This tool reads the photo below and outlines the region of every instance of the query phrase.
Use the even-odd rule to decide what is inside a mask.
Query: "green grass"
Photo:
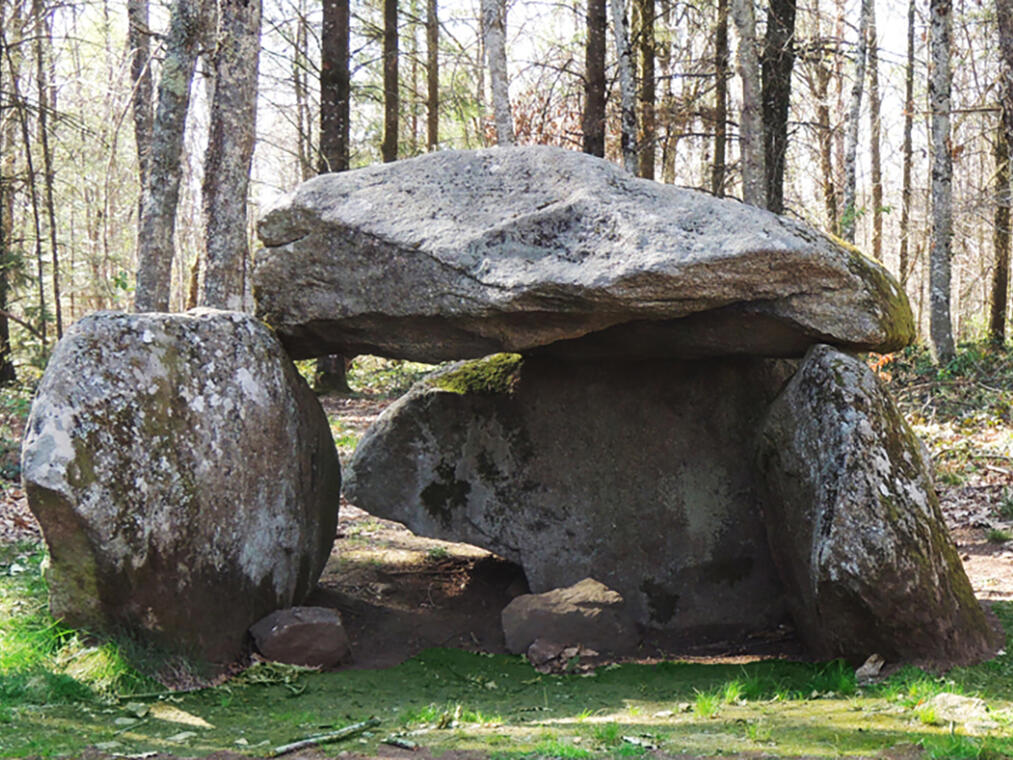
[[[990,528],[988,531],[986,536],[988,541],[992,543],[1004,543],[1013,539],[1013,533],[1006,530],[994,528]]]

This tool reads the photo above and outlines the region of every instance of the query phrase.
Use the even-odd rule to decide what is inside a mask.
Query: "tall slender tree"
[[[130,51],[132,94],[132,113],[140,183],[141,187],[146,185],[153,119],[153,88],[150,62],[151,56],[149,21],[149,0],[128,0],[127,6],[128,22],[128,44]]]
[[[584,110],[582,122],[583,139],[582,148],[584,152],[601,157],[605,156],[605,115],[606,93],[605,56],[607,25],[606,0],[588,0],[586,18],[585,66],[584,83]]]
[[[399,91],[399,57],[398,0],[384,0],[383,59],[384,105],[384,127],[381,151],[383,162],[392,162],[397,160],[398,148],[400,102]]]
[[[995,185],[996,207],[994,221],[993,245],[995,250],[989,334],[990,340],[997,345],[1004,345],[1008,302],[1010,255],[1010,222],[1011,208],[1010,169],[1011,147],[1013,143],[1013,9],[1008,2],[997,2],[998,35],[1000,58],[1000,119],[996,130],[995,149]]]
[[[427,0],[426,27],[427,59],[427,150],[431,151],[436,150],[439,144],[439,28],[437,0]]]
[[[620,143],[624,168],[631,174],[637,174],[637,158],[636,135],[637,131],[634,70],[625,0],[609,0],[611,5],[613,28],[618,61],[617,63],[621,102],[621,112],[620,116],[621,130]]]
[[[638,142],[639,164],[639,176],[654,180],[655,172],[657,135],[655,59],[656,55],[655,0],[634,0],[638,11],[639,27],[637,34],[640,76],[639,100],[640,104],[640,138]]]
[[[350,19],[349,0],[323,0],[321,40],[320,93],[320,157],[318,169],[321,173],[348,170],[350,162],[349,148],[350,126],[350,73],[349,69]]]
[[[914,111],[915,24],[917,0],[909,0],[907,24],[907,59],[905,71],[905,94],[902,153],[903,157],[902,180],[902,206],[899,235],[900,235],[898,273],[902,287],[906,288],[911,268],[909,250],[912,195],[912,180],[913,146],[912,138]]]
[[[862,0],[861,4],[859,28],[855,56],[855,69],[849,104],[845,138],[844,159],[845,176],[844,180],[842,217],[839,225],[842,238],[853,243],[855,239],[856,222],[858,213],[856,197],[856,165],[859,134],[859,121],[864,88],[867,57],[868,30],[873,0]]]
[[[730,8],[739,36],[737,64],[742,84],[742,99],[739,134],[742,174],[743,200],[750,205],[766,207],[766,175],[762,112],[762,94],[759,57],[757,49],[755,16],[752,0],[731,0]]]
[[[950,150],[951,75],[950,62],[952,19],[952,0],[930,0],[931,68],[929,83],[929,93],[931,118],[932,172],[931,204],[932,208],[932,240],[930,256],[930,336],[935,355],[941,363],[950,360],[955,354],[950,302],[951,292],[952,188],[952,158]]]
[[[879,81],[878,39],[875,0],[870,0],[870,15],[868,31],[869,116],[870,120],[870,164],[871,198],[873,225],[872,242],[872,256],[878,260],[882,260],[883,216],[883,188],[881,158],[881,99]]]
[[[765,165],[766,205],[769,210],[779,214],[784,212],[784,177],[788,138],[788,116],[790,103],[792,71],[795,57],[794,48],[794,35],[796,12],[796,0],[769,0],[762,63],[762,113]]]
[[[717,16],[715,28],[715,84],[714,151],[711,178],[711,193],[718,197],[724,197],[726,167],[727,117],[728,94],[727,89],[729,58],[728,33],[728,0],[717,0]]]
[[[515,140],[512,113],[509,96],[509,79],[507,67],[505,30],[506,26],[506,0],[481,0],[482,26],[486,57],[492,94],[494,120],[497,145],[512,145]]]

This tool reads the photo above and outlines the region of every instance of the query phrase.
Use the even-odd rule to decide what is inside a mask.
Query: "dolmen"
[[[378,419],[361,442],[345,475],[347,500],[376,515],[404,522],[415,533],[482,546],[521,565],[534,593],[593,579],[619,593],[638,624],[703,641],[767,630],[789,617],[814,655],[862,661],[874,652],[893,661],[948,665],[984,659],[1002,643],[975,597],[942,521],[925,452],[884,389],[856,352],[899,350],[916,338],[910,306],[900,287],[878,263],[800,223],[739,203],[634,178],[609,162],[560,148],[526,147],[427,154],[421,158],[310,179],[261,219],[254,288],[259,317],[272,326],[292,357],[369,353],[428,362],[461,360],[423,380]]]

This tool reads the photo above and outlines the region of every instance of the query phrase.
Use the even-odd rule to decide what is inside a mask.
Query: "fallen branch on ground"
[[[271,756],[276,757],[303,749],[337,741],[352,737],[380,724],[380,720],[374,716],[364,721],[347,726],[337,731],[311,737],[274,748]]]

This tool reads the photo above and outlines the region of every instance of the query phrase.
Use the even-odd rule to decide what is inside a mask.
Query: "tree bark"
[[[752,0],[731,0],[730,8],[739,36],[737,63],[742,85],[742,101],[740,121],[740,149],[742,169],[743,199],[747,204],[766,208],[766,176],[762,113],[762,95],[760,77],[760,67],[755,34],[755,18]]]
[[[400,101],[399,92],[399,51],[398,6],[397,0],[384,0],[383,60],[384,104],[384,129],[381,150],[383,163],[397,161],[398,150]]]
[[[482,26],[484,35],[486,56],[492,94],[494,119],[497,144],[504,145],[512,145],[515,141],[511,108],[509,97],[509,83],[506,54],[505,39],[506,13],[505,0],[481,0]]]
[[[427,151],[435,151],[439,144],[439,57],[438,53],[439,39],[438,12],[437,0],[427,0],[426,30],[427,50]]]
[[[588,0],[586,20],[585,69],[585,97],[582,123],[583,139],[582,147],[583,152],[600,157],[605,156],[605,105],[606,101],[605,56],[607,23],[606,0]]]
[[[915,20],[917,0],[909,0],[907,35],[907,61],[905,75],[904,121],[902,150],[903,158],[902,181],[902,208],[900,225],[899,278],[902,288],[906,289],[911,267],[909,254],[910,224],[912,196],[912,175],[913,153],[912,138],[914,110]]]
[[[648,179],[654,179],[655,173],[657,130],[655,109],[656,93],[655,68],[655,0],[636,0],[639,15],[638,46],[641,80],[639,93],[641,133],[638,143],[639,153],[639,176]]]
[[[611,4],[613,26],[618,62],[618,72],[621,100],[621,131],[620,142],[624,168],[631,174],[636,174],[637,166],[635,89],[632,53],[630,44],[628,23],[624,0],[609,0]]]
[[[16,371],[13,363],[10,339],[10,326],[8,318],[10,282],[16,259],[16,255],[12,243],[14,196],[8,185],[10,178],[6,170],[7,157],[12,155],[12,144],[11,133],[4,129],[0,129],[0,383],[4,384],[16,381]],[[2,30],[12,21],[6,14],[6,8],[0,5],[0,102],[5,102],[8,98],[3,88],[4,80],[2,73],[4,63],[8,58],[6,37]],[[12,69],[11,73],[12,79],[16,74]],[[9,126],[13,127],[13,119]]]
[[[794,35],[796,11],[796,0],[769,0],[766,30],[762,62],[762,110],[765,164],[766,207],[778,215],[784,211],[784,178],[785,162],[788,139],[788,116],[790,103],[792,70],[794,63]]]
[[[882,260],[883,213],[883,188],[881,164],[881,103],[879,83],[878,56],[878,34],[877,30],[875,0],[870,0],[870,14],[868,32],[868,49],[870,128],[871,199],[873,219],[872,254],[876,260]]]
[[[130,51],[132,92],[131,96],[135,143],[139,170],[140,187],[144,187],[147,179],[153,118],[153,88],[150,64],[151,59],[148,0],[128,0],[127,6],[128,22],[128,44]]]
[[[36,23],[35,35],[36,69],[36,79],[38,102],[38,131],[43,157],[43,183],[48,224],[47,225],[52,266],[52,283],[56,336],[59,340],[63,334],[57,227],[53,187],[54,181],[54,170],[49,139],[49,114],[54,105],[49,94],[48,75],[45,63],[45,50],[47,46],[52,49],[51,29],[47,20],[47,14],[40,0],[34,0],[33,7]]]
[[[727,116],[727,90],[729,59],[728,38],[728,0],[717,0],[717,17],[715,33],[715,117],[714,152],[711,176],[711,193],[718,197],[724,197],[726,168]]]
[[[997,12],[1000,61],[1000,121],[996,131],[995,152],[996,171],[995,188],[996,203],[993,240],[995,255],[995,267],[993,275],[989,338],[995,345],[1005,344],[1005,333],[1009,286],[1011,193],[1010,188],[1010,151],[1013,144],[1013,10],[1008,3],[999,2],[997,6]]]
[[[858,210],[856,204],[856,163],[861,103],[863,94],[867,55],[867,40],[872,0],[862,0],[856,54],[854,79],[849,104],[847,127],[845,138],[844,161],[845,173],[843,193],[843,209],[840,224],[841,237],[853,244],[855,237],[856,221]]]
[[[261,10],[260,0],[219,0],[217,45],[211,57],[215,84],[211,108],[203,188],[206,264],[201,306],[243,311],[247,265],[249,258],[247,231],[247,203],[251,161],[254,150],[259,61]]]
[[[350,102],[349,41],[350,37],[349,0],[323,0],[323,16],[321,35],[320,102],[320,173],[343,171],[349,169]]]
[[[932,161],[932,245],[930,255],[930,336],[935,355],[941,363],[952,359],[955,353],[950,310],[951,277],[952,199],[952,159],[950,149],[950,120],[951,98],[950,55],[952,19],[951,0],[930,0],[930,20],[932,69],[929,80],[929,91],[931,119]]]
[[[205,15],[201,0],[175,0],[171,9],[170,24],[158,90],[158,107],[153,125],[148,177],[142,193],[135,306],[135,311],[168,311],[171,285],[171,269],[174,246],[174,229],[182,168],[181,159],[187,110],[199,39]]]

